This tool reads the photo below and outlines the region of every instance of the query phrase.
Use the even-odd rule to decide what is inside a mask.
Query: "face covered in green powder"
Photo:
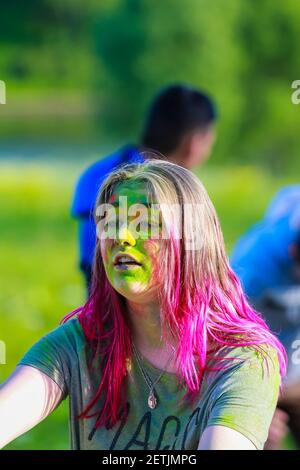
[[[159,285],[157,269],[159,263],[162,240],[157,237],[153,237],[153,226],[159,234],[161,226],[157,209],[150,208],[146,183],[129,180],[117,185],[108,203],[114,206],[114,217],[108,217],[108,224],[113,223],[116,228],[116,237],[100,239],[101,253],[107,277],[114,289],[127,299],[132,301],[144,303],[157,299],[157,293]],[[121,201],[126,199],[127,211],[121,209],[122,205]],[[136,210],[136,204],[143,204],[142,213]]]

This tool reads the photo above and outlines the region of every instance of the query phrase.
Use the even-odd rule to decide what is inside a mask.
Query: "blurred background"
[[[277,2],[270,0],[165,0],[161,2],[146,0],[27,0],[14,0],[1,5],[0,52],[0,79],[6,83],[6,104],[0,105],[0,338],[6,345],[6,364],[0,365],[0,381],[5,380],[27,349],[45,333],[55,328],[64,315],[85,301],[85,285],[78,268],[77,225],[69,213],[75,182],[86,166],[127,142],[137,142],[148,104],[160,87],[181,80],[207,91],[215,100],[219,108],[218,136],[212,157],[197,173],[205,185],[221,219],[228,254],[236,239],[261,216],[275,191],[283,185],[299,182],[300,156],[300,106],[292,103],[292,82],[300,77],[300,3],[296,0]],[[6,449],[69,449],[67,403],[63,403],[47,420],[10,444]],[[295,446],[290,436],[286,442],[287,449]]]

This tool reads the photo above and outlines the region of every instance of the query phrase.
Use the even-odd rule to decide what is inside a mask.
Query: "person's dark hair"
[[[179,145],[183,137],[189,132],[205,129],[214,122],[217,116],[216,107],[211,97],[200,91],[189,86],[180,84],[176,84],[162,89],[154,99],[149,111],[140,143],[147,148],[155,150],[165,155],[174,151]]]

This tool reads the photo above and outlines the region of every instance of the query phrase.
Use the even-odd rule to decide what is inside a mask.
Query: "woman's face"
[[[150,301],[156,301],[159,284],[157,276],[157,270],[160,258],[161,240],[153,237],[150,231],[150,222],[159,232],[161,226],[158,219],[154,222],[150,217],[151,213],[145,183],[130,181],[119,183],[108,202],[114,207],[112,214],[106,219],[108,222],[107,227],[114,225],[116,230],[114,238],[100,238],[101,253],[107,277],[114,289],[127,299],[135,302],[146,303]],[[134,204],[143,204],[142,213],[138,211]],[[126,200],[127,208],[123,208]]]

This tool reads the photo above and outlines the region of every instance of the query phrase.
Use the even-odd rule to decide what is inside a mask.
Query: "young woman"
[[[72,449],[138,449],[155,450],[178,449],[263,449],[280,390],[281,379],[286,369],[286,354],[282,345],[270,331],[259,313],[252,310],[243,293],[239,281],[228,265],[222,234],[215,210],[202,184],[189,170],[163,160],[146,159],[144,163],[127,164],[111,173],[101,187],[96,205],[95,218],[98,238],[94,263],[92,292],[86,304],[65,317],[61,325],[47,334],[29,349],[0,390],[0,445],[3,446],[38,423],[48,415],[69,395],[70,403],[70,424]]]

